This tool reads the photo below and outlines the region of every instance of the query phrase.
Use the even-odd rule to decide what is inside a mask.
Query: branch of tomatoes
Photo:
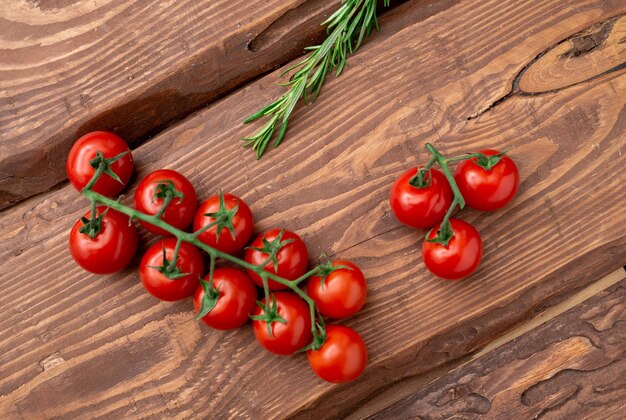
[[[310,366],[319,377],[331,382],[345,382],[356,379],[365,368],[367,353],[363,339],[352,329],[337,325],[325,325],[323,317],[338,319],[350,317],[361,309],[366,299],[366,281],[359,267],[347,261],[330,261],[319,264],[307,271],[309,257],[305,244],[299,236],[287,229],[271,229],[258,236],[246,247],[254,231],[252,211],[243,200],[231,194],[219,192],[198,205],[196,193],[188,179],[174,170],[157,170],[145,176],[136,188],[134,208],[113,199],[127,184],[133,169],[132,155],[125,141],[111,133],[93,131],[79,139],[70,152],[66,166],[71,184],[91,202],[91,211],[76,223],[70,234],[70,252],[77,263],[87,270],[99,274],[113,273],[127,267],[136,252],[138,241],[133,219],[147,230],[164,238],[148,249],[142,257],[139,270],[142,284],[150,294],[164,301],[174,301],[193,296],[197,318],[214,329],[237,329],[251,317],[256,338],[269,351],[283,356],[306,350]],[[204,278],[204,260],[200,250],[209,255],[209,272]],[[246,270],[215,266],[219,259]],[[264,299],[258,302],[255,284],[263,289]],[[241,259],[235,255],[245,250],[245,256]],[[299,287],[308,279],[306,289]]]
[[[483,243],[479,233],[470,223],[451,217],[456,208],[463,209],[467,204],[473,208],[484,211],[494,211],[507,205],[516,195],[519,184],[519,175],[517,167],[511,158],[500,152],[490,149],[448,158],[428,142],[425,146],[431,157],[424,167],[410,169],[395,180],[390,193],[390,205],[397,219],[408,226],[419,229],[429,229],[422,246],[422,256],[427,269],[437,276],[450,280],[459,280],[473,273],[477,268],[482,257]],[[449,165],[455,162],[460,162],[453,173]],[[442,172],[433,167],[436,162],[441,168]]]

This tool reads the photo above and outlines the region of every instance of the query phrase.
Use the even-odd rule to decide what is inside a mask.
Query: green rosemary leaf
[[[288,119],[284,119],[282,123],[280,131],[278,136],[275,142],[274,146],[277,147],[281,144],[280,143],[284,137],[284,136],[286,132],[288,123]]]
[[[358,50],[364,39],[370,34],[372,27],[379,29],[376,13],[377,0],[342,0],[342,5],[321,24],[327,28],[328,37],[319,45],[311,46],[304,48],[311,53],[298,63],[287,68],[280,76],[295,71],[286,83],[279,84],[287,87],[288,91],[279,98],[243,121],[248,123],[267,116],[271,119],[253,135],[243,138],[244,146],[253,148],[258,159],[263,155],[281,120],[281,125],[274,146],[279,146],[285,136],[289,119],[298,102],[302,100],[306,105],[316,100],[326,79],[326,76],[334,71],[336,76],[341,75],[346,65],[348,54],[352,54]],[[389,7],[389,0],[384,0],[384,6]]]
[[[245,120],[244,119],[244,123],[248,123],[256,120],[266,115],[273,113],[282,103],[284,99],[284,97],[282,97],[277,100],[249,117]]]

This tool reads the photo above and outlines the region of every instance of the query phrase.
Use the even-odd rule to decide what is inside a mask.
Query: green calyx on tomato
[[[183,192],[179,191],[172,180],[161,180],[157,181],[157,185],[154,191],[152,199],[153,202],[158,199],[162,199],[164,203],[163,209],[164,211],[167,206],[174,198],[178,198],[179,203],[183,201],[185,196]]]
[[[427,233],[426,239],[428,242],[441,244],[445,247],[447,247],[454,234],[450,224],[449,219],[444,219],[440,227],[437,231],[435,237],[431,239],[430,236],[430,230],[428,234]]]
[[[488,171],[489,171],[500,162],[501,159],[505,156],[507,152],[506,151],[494,155],[488,156],[482,153],[476,153],[476,164],[481,167]]]
[[[197,322],[205,316],[214,308],[217,303],[218,299],[220,295],[219,291],[219,287],[216,289],[213,285],[213,279],[207,281],[199,279],[201,287],[203,288],[204,294],[202,298],[199,311],[196,317]]]
[[[270,301],[267,305],[260,301],[257,301],[257,305],[262,309],[262,314],[258,315],[253,315],[249,317],[252,319],[258,321],[265,321],[266,323],[267,330],[269,337],[273,336],[271,325],[275,322],[279,322],[283,324],[287,324],[287,320],[282,317],[278,314],[278,306],[276,298],[272,292]]]
[[[419,188],[426,188],[430,185],[431,179],[431,174],[429,169],[420,168],[415,175],[409,180],[409,184],[414,187]]]
[[[215,220],[202,228],[202,231],[206,231],[217,224],[217,228],[215,233],[216,241],[219,241],[222,230],[225,228],[229,231],[233,240],[237,239],[233,220],[239,209],[239,205],[235,205],[231,210],[227,209],[225,202],[224,195],[220,189],[219,194],[219,207],[216,212],[204,213],[203,216],[210,217]]]
[[[115,162],[127,155],[131,151],[126,151],[119,154],[111,158],[105,158],[102,152],[98,151],[95,158],[92,159],[89,163],[95,170],[108,175],[120,184],[125,184],[116,173],[111,169],[111,165]],[[98,177],[93,177],[96,179]]]
[[[262,241],[263,247],[247,247],[249,248],[263,253],[268,255],[267,262],[271,261],[276,272],[278,269],[278,260],[277,256],[280,250],[286,245],[295,241],[295,239],[288,239],[283,241],[282,239],[287,229],[282,229],[278,235],[271,241],[267,241],[266,235],[263,236]],[[263,266],[267,263],[264,263]]]
[[[178,204],[182,203],[185,197],[184,193],[178,190],[175,185],[173,181],[168,179],[169,180],[159,180],[153,193],[152,199],[152,203],[160,199],[162,200],[162,204],[160,208],[154,216],[158,218],[162,218],[169,205],[174,199],[174,198],[178,198]]]
[[[79,230],[80,234],[85,234],[89,236],[89,238],[93,239],[99,234],[102,229],[102,221],[109,209],[108,208],[98,215],[95,209],[95,202],[92,202],[92,211],[89,219],[85,217],[81,217],[81,221],[83,225]]]
[[[189,273],[183,273],[178,267],[176,263],[178,258],[179,249],[182,241],[177,241],[177,242],[173,257],[171,261],[167,259],[167,252],[164,244],[162,244],[162,248],[163,258],[162,265],[158,266],[148,266],[148,267],[156,270],[162,274],[170,280],[174,280],[185,277],[189,275]]]
[[[312,330],[312,334],[313,338],[311,343],[299,349],[296,353],[302,353],[311,350],[315,351],[321,348],[326,341],[327,337],[326,328],[323,318],[319,316],[319,320],[315,322],[316,328]]]
[[[326,341],[327,335],[325,326],[322,318],[321,317],[317,323],[316,322],[317,328],[313,333],[313,340],[310,346],[305,347],[303,350],[304,351],[311,349],[315,351],[321,348]]]
[[[353,270],[353,268],[346,265],[333,265],[333,261],[329,260],[325,263],[320,262],[317,267],[320,277],[321,277],[320,282],[322,287],[324,287],[324,283],[327,277],[332,273],[340,269],[344,269]],[[325,256],[324,254],[320,259],[324,258]]]

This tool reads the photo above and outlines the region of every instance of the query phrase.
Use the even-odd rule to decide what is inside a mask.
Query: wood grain
[[[438,379],[392,407],[370,417],[374,419],[405,418],[444,419],[505,418],[548,418],[553,419],[576,418],[622,418],[626,410],[626,381],[623,374],[626,370],[626,279],[493,352],[487,354]]]
[[[0,2],[0,208],[47,189],[65,179],[64,160],[74,140],[87,132],[97,129],[114,131],[134,145],[176,120],[185,116],[221,95],[302,53],[303,47],[317,41],[322,33],[319,23],[340,1],[300,0],[276,1],[224,0],[140,1],[103,0],[31,1],[12,0]]]
[[[565,298],[556,304],[546,308],[529,319],[520,323],[510,330],[491,341],[477,352],[471,353],[421,374],[409,377],[388,386],[378,392],[362,404],[355,408],[346,418],[348,420],[363,419],[374,415],[391,407],[399,401],[408,398],[429,384],[489,353],[494,351],[555,318],[626,279],[626,272],[623,266]]]
[[[69,186],[28,200],[0,213],[1,307],[6,308],[0,315],[0,410],[11,417],[52,416],[155,416],[328,417],[344,414],[384,385],[423,372],[475,350],[519,322],[626,262],[624,160],[626,70],[619,68],[564,89],[533,95],[511,94],[513,83],[537,56],[591,26],[626,12],[623,1],[573,0],[557,3],[534,0],[468,0],[452,5],[445,11],[393,34],[384,32],[352,60],[350,72],[327,85],[325,100],[315,104],[315,113],[296,112],[290,139],[259,162],[237,142],[241,118],[276,95],[275,73],[236,92],[135,150],[138,177],[158,167],[175,168],[190,177],[202,197],[222,188],[242,196],[251,204],[260,229],[278,225],[294,229],[304,237],[313,256],[324,251],[353,260],[363,268],[370,285],[370,297],[364,311],[346,323],[362,333],[370,351],[370,364],[363,377],[351,385],[335,386],[323,383],[310,374],[304,357],[279,358],[258,350],[249,328],[227,333],[211,332],[193,322],[189,302],[162,304],[144,293],[133,270],[106,277],[89,276],[76,267],[66,253],[66,232],[86,206]],[[426,158],[422,148],[427,140],[452,154],[488,147],[507,149],[520,165],[523,181],[518,198],[505,210],[487,215],[465,210],[462,217],[478,226],[487,247],[481,270],[463,283],[444,282],[426,273],[417,251],[422,234],[400,226],[388,212],[387,191],[396,175]],[[404,22],[423,13],[423,9],[409,4],[404,10]]]
[[[617,16],[613,18],[603,21],[560,43],[545,54],[538,58],[520,78],[519,83],[519,91],[531,94],[561,89],[574,84],[583,82],[625,65],[626,58],[626,16]]]

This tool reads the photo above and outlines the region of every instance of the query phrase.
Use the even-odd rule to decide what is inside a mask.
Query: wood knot
[[[40,365],[43,371],[49,370],[66,362],[59,352],[55,352],[39,362]]]
[[[567,58],[578,57],[588,53],[596,49],[604,44],[612,30],[617,18],[614,18],[597,24],[574,36],[569,40],[572,45],[570,49],[560,55],[561,58]]]

